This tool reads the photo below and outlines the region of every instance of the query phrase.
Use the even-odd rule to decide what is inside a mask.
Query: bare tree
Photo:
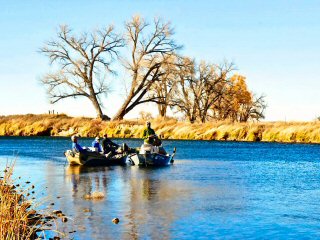
[[[267,106],[265,99],[265,95],[261,95],[259,96],[253,95],[253,100],[251,105],[247,107],[247,112],[246,110],[247,115],[245,116],[249,116],[249,117],[245,119],[245,118],[242,120],[246,121],[249,119],[253,120],[254,121],[260,121],[260,120],[265,118],[264,113]]]
[[[170,25],[170,23],[164,23],[159,19],[155,19],[152,25],[147,24],[144,19],[138,16],[134,16],[131,21],[126,23],[127,41],[131,51],[131,59],[124,62],[124,66],[128,71],[131,77],[131,84],[128,95],[119,110],[114,117],[114,119],[122,119],[130,111],[140,104],[148,102],[154,102],[158,103],[162,101],[156,96],[147,94],[155,82],[159,81],[159,77],[163,75],[164,73],[160,67],[167,62],[170,57],[179,47],[172,38],[173,30]]]
[[[111,72],[110,65],[114,59],[118,57],[118,49],[124,46],[124,39],[114,32],[113,25],[104,29],[98,30],[91,33],[84,33],[79,36],[73,35],[71,30],[66,26],[61,26],[57,35],[57,39],[46,43],[44,47],[39,51],[49,57],[51,65],[56,64],[58,70],[53,73],[49,73],[42,77],[41,82],[46,86],[51,103],[55,103],[63,99],[71,97],[78,97],[83,96],[88,98],[92,103],[95,109],[98,118],[107,119],[111,119],[103,114],[101,107],[101,103],[99,98],[100,94],[106,93],[108,89],[105,81],[107,72]]]
[[[164,74],[160,76],[159,77],[159,81],[156,81],[155,83],[150,90],[149,96],[158,99],[158,104],[157,104],[159,115],[159,116],[164,117],[166,116],[168,107],[171,105],[173,97],[176,93],[177,78],[177,71],[179,70],[177,61],[178,57],[173,55],[172,56],[167,62],[167,63],[162,65],[161,70]]]
[[[183,112],[191,123],[197,120],[204,122],[208,119],[209,112],[213,105],[220,101],[226,91],[228,82],[228,75],[233,69],[233,64],[226,63],[219,65],[209,64],[203,61],[198,65],[189,59],[185,57],[179,66],[180,70],[178,74],[177,87],[178,94],[176,94],[172,103],[172,107],[176,107],[178,110]]]
[[[226,90],[229,83],[229,73],[234,70],[234,63],[223,62],[225,63],[218,65],[209,64],[204,62],[201,62],[198,68],[198,75],[199,73],[198,79],[200,87],[199,92],[200,90],[200,96],[197,104],[199,116],[201,122],[205,122],[208,117],[208,112],[210,109],[216,102],[221,101],[222,97],[226,94]]]
[[[178,59],[179,63],[177,65],[178,70],[176,72],[176,92],[173,98],[170,103],[171,108],[175,109],[179,112],[182,112],[187,119],[192,123],[196,120],[197,116],[197,96],[195,96],[198,91],[198,83],[195,79],[195,64],[193,60],[189,58],[185,57],[181,57]]]

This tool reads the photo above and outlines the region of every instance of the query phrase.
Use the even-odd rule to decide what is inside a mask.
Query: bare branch
[[[60,26],[60,29],[55,40],[47,42],[44,47],[40,49],[40,52],[47,56],[50,60],[50,64],[54,65],[60,70],[53,74],[48,74],[42,78],[42,82],[47,88],[49,97],[53,103],[65,98],[83,96],[89,98],[96,110],[98,117],[103,117],[99,95],[105,93],[108,89],[105,84],[105,80],[98,76],[105,76],[104,71],[112,72],[110,65],[118,56],[118,50],[124,46],[124,41],[122,37],[114,32],[113,25],[103,29],[94,31],[91,33],[83,33],[78,36],[73,34],[68,26]]]

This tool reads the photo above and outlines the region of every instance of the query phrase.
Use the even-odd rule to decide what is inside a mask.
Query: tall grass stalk
[[[60,234],[53,227],[53,223],[55,226],[55,218],[47,214],[41,214],[32,208],[34,207],[34,202],[26,196],[27,190],[23,190],[20,186],[14,185],[13,173],[15,161],[8,162],[7,160],[6,166],[2,174],[0,174],[0,239],[20,240],[21,239],[34,239],[40,236],[45,236],[45,229]]]
[[[159,118],[151,120],[152,126],[160,137],[164,139],[214,140],[239,141],[263,141],[316,143],[320,143],[320,121],[306,122],[274,122],[244,123],[236,123],[228,121],[217,121],[203,123],[197,122],[192,124],[188,122],[182,122],[172,118]],[[108,122],[90,118],[73,118],[63,114],[57,115],[50,115],[46,114],[38,115],[29,114],[25,115],[0,116],[0,136],[69,136],[76,134],[85,137],[103,136],[106,132],[110,137],[119,138],[140,138],[145,126],[145,121],[140,119],[132,120],[114,121]]]

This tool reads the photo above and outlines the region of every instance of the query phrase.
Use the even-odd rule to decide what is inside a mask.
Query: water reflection
[[[65,176],[66,180],[72,185],[72,196],[76,215],[77,225],[81,226],[80,229],[85,227],[85,229],[100,226],[100,230],[97,230],[97,234],[107,231],[104,218],[112,212],[118,212],[120,220],[120,226],[124,228],[121,232],[121,238],[127,239],[137,239],[145,236],[149,236],[153,238],[170,239],[170,225],[177,219],[176,212],[182,212],[181,205],[175,203],[180,199],[187,198],[190,193],[185,186],[177,184],[172,185],[169,181],[162,181],[155,178],[156,170],[143,169],[136,167],[132,168],[120,167],[109,168],[105,167],[99,168],[90,168],[79,166],[71,166],[66,169]],[[85,201],[83,197],[87,194],[91,194],[96,191],[103,192],[106,197],[101,201]],[[109,230],[114,232],[112,225]],[[106,221],[110,222],[112,216]]]
[[[181,197],[177,188],[178,186],[173,187],[166,182],[162,182],[157,179],[153,179],[153,173],[146,169],[139,169],[139,173],[135,174],[139,176],[130,179],[130,199],[131,203],[129,213],[125,216],[130,220],[128,227],[131,231],[131,237],[136,238],[140,234],[144,234],[150,236],[154,239],[160,238],[163,239],[170,239],[170,232],[168,226],[170,226],[175,219],[174,216],[175,211],[179,211],[179,207],[174,203],[175,199]],[[153,221],[153,225],[149,223]]]
[[[72,226],[70,230],[75,230],[74,239],[220,239],[226,238],[235,239],[251,238],[260,239],[286,239],[289,235],[293,239],[320,239],[319,227],[320,197],[320,164],[319,145],[296,145],[257,143],[178,141],[168,141],[169,148],[175,146],[179,149],[175,165],[162,169],[146,169],[135,167],[119,167],[85,168],[81,167],[65,168],[63,150],[69,147],[69,138],[2,138],[0,146],[0,164],[5,164],[6,156],[12,155],[12,149],[19,150],[19,157],[15,170],[15,175],[24,178],[22,182],[29,181],[36,186],[35,191],[40,197],[51,198],[43,205],[55,202],[53,209],[61,210],[74,221],[68,221]],[[87,200],[83,197],[96,191],[102,192],[105,197],[99,201]],[[111,222],[116,216],[121,220],[117,226]]]
[[[86,195],[90,195],[96,191],[106,191],[107,187],[108,177],[108,173],[107,169],[99,167],[94,168],[90,168],[83,166],[68,166],[66,169],[66,180],[72,183],[72,187],[73,197],[82,197]]]

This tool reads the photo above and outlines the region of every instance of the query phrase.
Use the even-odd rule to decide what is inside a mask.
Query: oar
[[[173,154],[172,153],[170,163],[173,163],[174,161],[173,157],[175,156],[176,152],[176,147],[174,147]]]
[[[67,159],[66,152],[64,152],[65,160],[64,167],[65,167],[68,160]]]

